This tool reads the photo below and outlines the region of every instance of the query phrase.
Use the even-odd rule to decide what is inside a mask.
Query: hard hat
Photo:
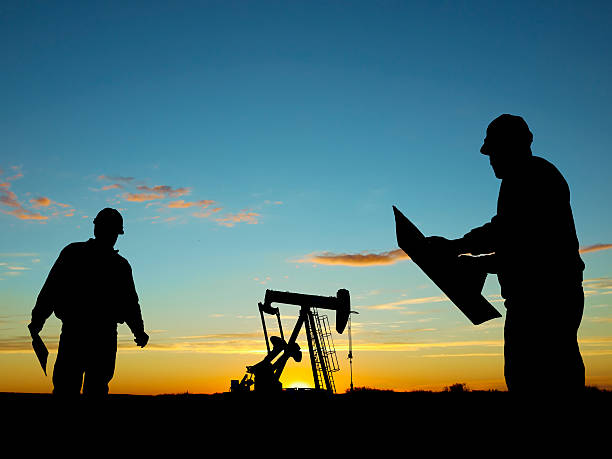
[[[533,140],[533,135],[529,129],[528,125],[522,117],[508,114],[502,114],[491,122],[488,127],[486,133],[487,133],[480,151],[483,155],[490,155],[500,145],[504,151],[513,150],[523,151],[528,150],[531,154],[531,144]]]
[[[107,228],[116,230],[120,234],[124,234],[123,225],[123,219],[120,213],[116,209],[110,208],[105,208],[100,211],[97,215],[93,221],[93,223],[99,225],[107,227]]]

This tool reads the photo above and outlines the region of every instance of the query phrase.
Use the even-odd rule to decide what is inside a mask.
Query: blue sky
[[[494,216],[499,184],[479,150],[487,124],[502,112],[523,115],[534,134],[533,152],[550,160],[561,170],[571,187],[573,208],[581,246],[612,243],[610,123],[612,61],[610,57],[612,6],[606,2],[369,2],[129,2],[4,2],[0,9],[0,50],[4,63],[0,78],[0,180],[28,213],[49,217],[45,220],[22,220],[1,212],[0,304],[11,325],[3,332],[6,339],[17,339],[46,274],[64,244],[91,237],[93,216],[104,206],[122,209],[126,232],[116,245],[132,265],[147,323],[167,341],[208,331],[256,330],[257,324],[235,318],[253,314],[266,288],[326,294],[348,287],[357,305],[366,306],[441,295],[409,262],[370,267],[330,266],[302,262],[311,254],[382,252],[396,249],[391,205],[395,204],[427,233],[456,237]],[[423,313],[440,310],[433,340],[447,340],[448,324],[462,319],[448,304],[419,305]],[[587,253],[585,278],[611,278],[610,251]],[[399,318],[374,310],[358,317],[364,330],[400,324]],[[610,301],[599,295],[597,318],[610,318]],[[598,322],[591,336],[610,336],[609,322]],[[129,201],[129,193],[162,196],[143,202]],[[499,289],[494,278],[487,280],[487,292],[493,296]],[[178,201],[190,208],[167,208]],[[3,203],[3,212],[16,209]]]

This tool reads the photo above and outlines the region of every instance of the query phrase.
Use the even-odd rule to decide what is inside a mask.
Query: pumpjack
[[[278,291],[267,289],[263,303],[258,304],[268,354],[259,362],[246,368],[246,373],[241,381],[231,380],[231,392],[248,392],[253,385],[256,392],[276,392],[282,390],[281,375],[289,359],[301,362],[302,352],[297,341],[301,328],[305,328],[315,389],[335,393],[333,374],[339,367],[327,316],[318,314],[318,308],[336,311],[336,331],[342,335],[349,320],[350,312],[350,296],[347,289],[339,289],[335,297],[331,297]],[[300,306],[300,312],[288,342],[284,336],[278,307],[273,307],[271,303],[280,303]],[[280,336],[268,336],[264,314],[277,316]]]

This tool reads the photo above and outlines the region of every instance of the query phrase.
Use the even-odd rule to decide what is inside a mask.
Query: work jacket
[[[507,299],[546,294],[551,289],[574,288],[582,283],[582,273],[585,266],[579,255],[579,245],[570,204],[570,193],[568,185],[562,175],[551,163],[540,157],[530,156],[520,168],[502,180],[497,205],[497,213],[490,222],[467,233],[462,239],[464,249],[475,255],[493,253],[491,264],[498,275],[502,296]]]
[[[95,239],[70,244],[63,249],[51,270],[38,296],[36,304],[32,312],[32,323],[42,326],[47,318],[53,313],[62,321],[62,331],[81,331],[87,333],[115,331],[118,323],[127,323],[134,335],[144,332],[143,321],[130,265],[126,259],[119,255],[116,249],[102,247]]]

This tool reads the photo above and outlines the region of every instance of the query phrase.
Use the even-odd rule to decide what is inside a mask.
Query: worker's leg
[[[95,345],[93,345],[88,356],[85,371],[85,377],[83,389],[84,395],[94,398],[97,397],[103,397],[107,395],[109,390],[109,384],[113,377],[115,368],[117,345],[117,334],[116,332],[101,336],[95,338]]]
[[[577,332],[582,316],[584,298],[581,287],[566,288],[561,292],[550,292],[545,296],[534,296],[522,301],[506,301],[507,311],[504,333],[505,378],[509,390],[513,392],[534,393],[564,393],[581,391],[584,387],[584,367],[577,341]]]
[[[514,303],[507,309],[504,331],[504,374],[508,391],[525,393],[533,389],[534,378],[533,371],[534,371],[532,362],[535,357],[531,354],[537,350],[533,349],[534,343],[528,326],[524,322],[522,315],[516,308],[524,305]]]
[[[555,298],[557,314],[554,315],[550,329],[550,341],[553,345],[552,353],[554,357],[551,361],[551,374],[555,375],[556,384],[560,391],[567,392],[579,392],[583,390],[585,385],[585,367],[581,356],[577,339],[577,333],[582,317],[584,305],[584,295],[581,287],[566,289]]]
[[[54,385],[53,394],[65,397],[75,397],[80,394],[83,378],[84,367],[83,362],[83,349],[82,344],[78,338],[62,332],[60,339],[56,361],[54,367],[52,380]]]

